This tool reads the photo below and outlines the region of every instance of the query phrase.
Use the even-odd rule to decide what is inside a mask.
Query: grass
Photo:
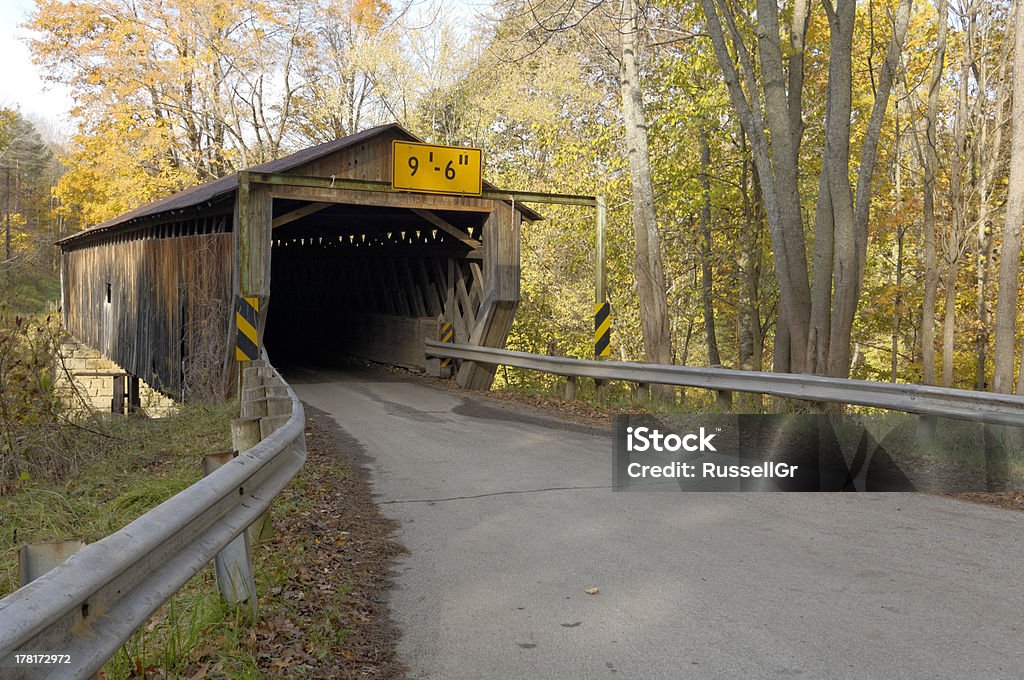
[[[175,417],[159,420],[135,418],[111,418],[104,423],[105,434],[101,436],[75,431],[75,425],[66,425],[71,431],[69,441],[94,448],[88,455],[92,461],[70,479],[45,482],[26,475],[18,489],[0,498],[0,554],[3,558],[0,570],[0,595],[15,589],[17,578],[17,551],[20,544],[75,538],[93,542],[115,531],[197,480],[201,475],[201,454],[230,449],[229,421],[238,407],[234,402],[219,405],[190,405]]]
[[[54,275],[47,275],[34,278],[23,278],[15,281],[4,291],[3,300],[0,304],[0,309],[6,312],[24,314],[39,313],[45,311],[47,304],[60,299],[60,279]]]
[[[46,483],[29,478],[13,493],[0,497],[0,594],[10,593],[17,585],[18,550],[21,544],[76,538],[92,543],[125,525],[201,478],[201,454],[231,449],[228,422],[237,412],[237,401],[217,405],[199,404],[183,407],[180,413],[167,419],[113,418],[106,422],[103,450],[89,464],[64,483]],[[211,569],[204,569],[146,623],[108,664],[103,675],[107,678],[142,677],[155,668],[167,678],[193,676],[197,656],[206,655],[216,641],[222,671],[236,678],[260,678],[252,654],[231,654],[253,618],[246,607],[229,606],[220,598]]]
[[[576,400],[595,408],[616,411],[637,411],[666,414],[681,413],[714,413],[731,412],[717,405],[715,392],[707,389],[674,387],[670,388],[674,396],[670,401],[651,399],[642,394],[634,383],[618,380],[605,382],[599,392],[593,379],[577,378]],[[564,400],[566,382],[565,378],[517,368],[501,366],[497,372],[493,390],[548,399]],[[756,413],[764,411],[769,398],[760,399],[755,395],[733,393],[734,412]]]
[[[347,563],[338,564],[337,550],[346,541],[333,532],[310,531],[311,523],[321,527],[338,521],[325,505],[344,471],[322,456],[307,465],[274,504],[275,534],[271,542],[253,547],[254,573],[260,610],[256,619],[247,604],[229,605],[220,596],[211,565],[203,569],[155,613],[106,664],[99,677],[114,680],[133,678],[227,678],[241,680],[287,675],[296,678],[317,675],[338,663],[338,654],[352,632],[352,587],[344,575]],[[17,492],[0,497],[0,596],[17,586],[17,552],[20,544],[74,538],[93,542],[110,534],[200,478],[201,454],[230,449],[229,420],[236,415],[237,401],[218,405],[187,405],[176,415],[162,420],[118,418],[104,422],[108,434],[101,455],[64,483],[27,480]]]

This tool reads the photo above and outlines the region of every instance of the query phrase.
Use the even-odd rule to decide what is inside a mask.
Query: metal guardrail
[[[259,425],[267,434],[261,441],[210,474],[116,532],[82,549],[56,568],[0,600],[0,678],[90,678],[154,612],[218,554],[255,522],[303,465],[306,456],[304,408],[294,392],[268,363],[255,362],[245,369],[242,415],[259,418]],[[64,654],[69,663],[37,666],[15,663],[15,654]],[[254,387],[266,387],[263,395],[255,394]],[[270,396],[283,389],[286,398]]]
[[[505,365],[574,378],[585,377],[600,380],[619,380],[644,384],[660,384],[764,394],[801,400],[839,403],[1012,426],[1024,426],[1024,397],[994,393],[908,384],[887,383],[809,375],[743,371],[729,369],[587,360],[539,355],[508,350],[438,342],[426,339],[426,354],[430,357],[445,357],[493,365]]]

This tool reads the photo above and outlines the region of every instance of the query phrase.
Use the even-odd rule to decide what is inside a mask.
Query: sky
[[[72,101],[66,88],[58,84],[43,82],[39,69],[32,63],[28,47],[24,42],[30,33],[18,25],[27,19],[34,6],[33,0],[0,0],[0,63],[5,66],[0,78],[0,106],[20,109],[23,114],[32,119],[39,119],[51,125],[58,134],[69,135],[72,129],[69,112],[72,106]]]

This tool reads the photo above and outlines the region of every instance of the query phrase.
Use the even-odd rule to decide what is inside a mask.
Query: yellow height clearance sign
[[[440,146],[394,140],[393,145],[393,176],[392,185],[394,189],[432,193],[474,195],[482,195],[482,150],[477,148]]]

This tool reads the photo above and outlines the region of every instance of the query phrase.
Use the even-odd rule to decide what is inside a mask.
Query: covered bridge
[[[329,359],[345,353],[400,366],[427,368],[422,340],[438,337],[440,323],[452,322],[457,342],[503,347],[520,299],[519,235],[522,221],[541,217],[515,200],[505,200],[485,183],[481,196],[411,193],[391,188],[393,141],[419,141],[402,127],[392,123],[314,147],[178,193],[61,240],[62,307],[66,329],[138,377],[167,394],[185,399],[203,386],[230,386],[236,370],[234,307],[239,296],[258,298],[258,331],[275,363],[294,357]],[[465,363],[458,369],[457,379],[464,387],[487,389],[493,378],[493,368]]]

